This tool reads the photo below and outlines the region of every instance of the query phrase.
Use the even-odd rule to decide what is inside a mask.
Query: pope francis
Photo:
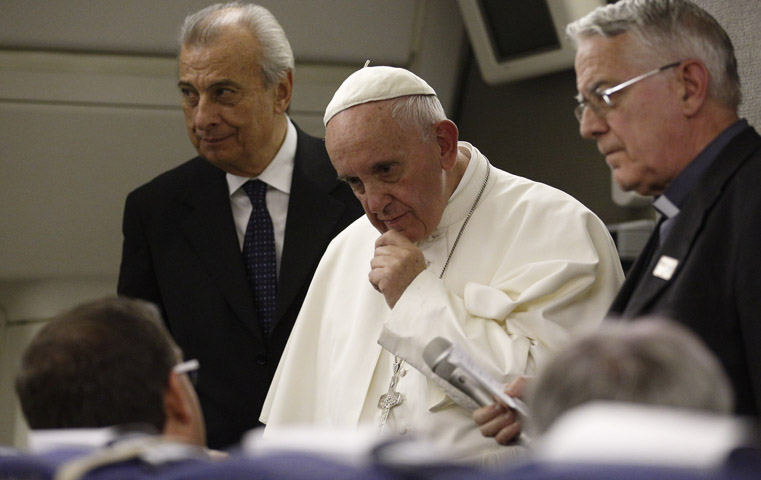
[[[531,375],[561,344],[598,326],[624,278],[615,248],[604,224],[579,202],[563,192],[495,168],[473,145],[458,141],[457,125],[447,119],[432,87],[406,69],[366,66],[345,79],[325,112],[327,150],[340,179],[349,184],[367,213],[335,238],[321,260],[266,399],[262,415],[266,437],[284,427],[310,425],[341,429],[372,427],[391,435],[414,434],[448,450],[451,459],[483,465],[498,464],[519,454],[521,446],[501,446],[482,436],[470,413],[477,404],[433,373],[423,360],[422,351],[431,340],[440,336],[464,350],[487,372],[503,383],[518,375]]]

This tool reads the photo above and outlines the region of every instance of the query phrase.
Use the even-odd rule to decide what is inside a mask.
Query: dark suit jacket
[[[297,128],[298,138],[280,271],[274,327],[269,339],[264,338],[256,316],[234,223],[224,171],[197,157],[163,174],[132,192],[127,198],[123,225],[124,243],[118,290],[120,295],[150,300],[161,307],[170,331],[187,358],[197,358],[201,364],[197,388],[206,420],[209,446],[219,448],[236,443],[244,432],[258,425],[258,417],[275,370],[319,260],[332,238],[363,213],[361,205],[347,185],[339,181],[326,153],[323,141],[306,135]]]
[[[761,408],[761,138],[751,127],[743,131],[728,144],[709,168],[685,202],[662,246],[658,249],[653,236],[632,268],[611,308],[611,314],[630,318],[653,313],[662,314],[677,320],[695,331],[722,362],[735,388],[737,413],[757,415]],[[669,280],[653,276],[653,267],[664,255],[679,261]],[[647,262],[648,251],[653,252],[653,262]]]

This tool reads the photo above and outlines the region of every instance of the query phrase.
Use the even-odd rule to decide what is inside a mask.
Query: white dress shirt
[[[292,122],[288,118],[286,135],[281,147],[271,162],[259,176],[253,178],[260,180],[268,185],[266,196],[266,205],[272,220],[275,240],[277,271],[279,275],[284,240],[291,183],[297,145],[297,132]],[[238,176],[228,173],[226,177],[229,189],[231,205],[240,247],[242,252],[246,229],[252,209],[249,197],[241,187],[252,178]]]

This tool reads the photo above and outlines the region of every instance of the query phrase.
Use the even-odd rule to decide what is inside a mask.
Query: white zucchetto
[[[436,95],[435,91],[424,80],[405,69],[386,66],[365,66],[348,77],[337,90],[326,109],[324,117],[324,126],[334,116],[338,113],[353,106],[374,101],[386,100],[409,95]]]

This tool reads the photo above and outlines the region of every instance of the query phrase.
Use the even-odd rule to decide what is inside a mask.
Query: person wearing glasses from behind
[[[165,328],[158,310],[153,304],[144,301],[113,297],[101,299],[82,304],[55,317],[36,334],[23,354],[16,378],[16,389],[24,416],[34,436],[37,430],[50,430],[47,435],[76,429],[82,434],[86,428],[95,435],[83,436],[86,445],[96,449],[112,443],[116,446],[121,437],[143,437],[147,440],[146,449],[154,448],[156,439],[185,446],[189,457],[221,458],[225,454],[205,450],[205,430],[202,413],[192,382],[199,367],[198,360],[183,361],[181,352]],[[59,446],[67,447],[65,439]]]
[[[578,92],[576,112],[582,137],[595,141],[620,188],[654,197],[653,207],[660,213],[656,228],[630,272],[608,314],[627,319],[653,314],[674,318],[696,332],[721,361],[735,389],[735,413],[756,416],[761,408],[761,350],[756,346],[761,333],[761,256],[758,251],[761,244],[761,136],[738,115],[741,93],[736,57],[729,36],[712,16],[688,0],[625,0],[599,8],[568,26],[566,31],[577,47],[575,66]],[[510,412],[496,405],[473,414],[484,434],[508,443],[517,433]]]

